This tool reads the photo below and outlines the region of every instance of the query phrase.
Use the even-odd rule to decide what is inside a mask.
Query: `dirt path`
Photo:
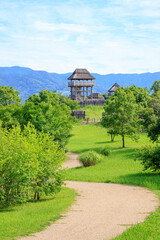
[[[144,221],[151,211],[155,211],[159,204],[158,200],[154,194],[148,190],[143,188],[118,184],[101,183],[75,182],[67,181],[67,187],[74,188],[79,195],[76,200],[70,209],[70,211],[65,214],[63,218],[60,219],[50,226],[43,231],[35,234],[31,237],[20,238],[24,240],[99,240],[110,239],[120,234],[133,224]],[[68,162],[68,167],[72,167],[74,162]]]
[[[66,168],[73,168],[82,166],[82,164],[78,159],[79,154],[74,153],[70,153],[67,158],[67,160],[63,163],[63,167]]]

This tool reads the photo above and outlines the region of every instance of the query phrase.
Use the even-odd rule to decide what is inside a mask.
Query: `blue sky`
[[[160,71],[160,0],[78,0],[0,0],[0,66],[20,66],[29,67],[34,69],[60,73],[71,72],[76,68],[86,67],[90,72],[96,72],[101,74],[116,73],[128,73],[153,72]]]

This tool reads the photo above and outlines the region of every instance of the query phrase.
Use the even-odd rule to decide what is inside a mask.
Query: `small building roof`
[[[91,80],[96,78],[92,76],[87,69],[81,68],[76,68],[74,72],[72,74],[68,79],[69,80]]]
[[[115,92],[120,86],[116,83],[107,91],[110,92]]]

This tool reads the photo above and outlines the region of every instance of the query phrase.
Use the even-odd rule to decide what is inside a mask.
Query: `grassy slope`
[[[61,192],[57,194],[54,198],[52,197],[44,199],[38,202],[32,202],[18,206],[13,207],[6,209],[0,210],[0,240],[12,240],[19,236],[23,236],[28,235],[34,232],[37,232],[42,230],[52,222],[60,218],[61,216],[60,214],[68,209],[68,208],[74,200],[76,195],[75,191],[71,189],[65,188],[63,188]]]
[[[124,149],[121,148],[122,145],[120,136],[115,138],[115,142],[111,143],[109,137],[106,132],[103,128],[91,125],[83,125],[79,126],[75,126],[73,130],[73,135],[68,145],[68,148],[70,151],[80,153],[92,149],[96,150],[105,145],[107,145],[112,150],[111,155],[98,165],[86,168],[81,167],[75,169],[71,169],[67,171],[67,178],[70,180],[88,181],[99,182],[110,182],[127,184],[143,186],[155,191],[160,198],[160,176],[155,174],[149,173],[143,173],[141,164],[137,161],[134,161],[134,156],[136,148],[143,145],[150,143],[149,139],[147,138],[146,134],[140,134],[140,138],[138,143],[134,142],[130,138],[126,138],[126,148]],[[151,215],[144,223],[136,225],[115,239],[119,239],[123,240],[125,239],[129,240],[131,239],[133,240],[160,239],[160,210],[158,209],[155,213],[151,214]]]
[[[103,106],[95,106],[90,105],[83,107],[80,109],[86,111],[86,120],[87,118],[91,119],[95,118],[97,119],[102,118],[102,112],[104,112]]]

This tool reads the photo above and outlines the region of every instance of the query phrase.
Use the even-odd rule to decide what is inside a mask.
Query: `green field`
[[[135,153],[137,148],[151,143],[146,134],[139,134],[140,138],[138,142],[134,142],[131,138],[126,138],[126,148],[123,149],[121,146],[122,145],[120,137],[116,137],[114,142],[110,142],[110,136],[106,132],[104,128],[93,125],[80,125],[74,127],[72,132],[73,136],[72,136],[68,145],[68,149],[72,152],[80,153],[91,149],[98,150],[102,147],[106,145],[111,149],[111,153],[109,157],[106,157],[104,161],[97,165],[85,168],[84,167],[80,167],[73,169],[67,170],[67,179],[70,180],[84,181],[97,182],[109,182],[126,184],[135,185],[146,187],[154,191],[160,198],[160,175],[147,172],[143,172],[143,168],[139,161],[135,161]],[[114,239],[130,240],[153,239],[160,239],[160,208],[157,211],[149,216],[145,222],[137,225],[128,230],[120,236]]]
[[[87,105],[89,106],[82,107],[81,110],[84,110],[86,113],[86,119],[98,119],[102,118],[102,112],[104,112],[104,106],[97,106]]]
[[[67,149],[72,152],[81,153],[90,150],[98,150],[107,145],[111,151],[110,157],[105,157],[101,163],[94,166],[85,168],[83,167],[72,169],[66,171],[66,179],[70,180],[100,182],[109,182],[136,185],[146,187],[155,192],[160,198],[160,175],[147,172],[143,172],[143,168],[139,161],[135,161],[135,152],[138,147],[151,143],[146,134],[139,134],[139,142],[134,142],[131,138],[126,138],[126,148],[122,149],[122,143],[121,138],[117,136],[114,142],[110,142],[110,138],[105,129],[100,126],[87,124],[88,125],[77,125],[73,127],[72,136],[67,146]],[[24,236],[42,230],[52,222],[61,217],[61,213],[65,212],[75,199],[76,194],[72,189],[63,188],[62,191],[53,197],[46,198],[38,202],[31,202],[21,205],[0,210],[0,240],[12,240],[19,236]],[[160,208],[156,212],[151,214],[144,223],[134,226],[115,239],[128,240],[155,240],[160,239]]]
[[[64,213],[73,202],[75,198],[76,194],[74,190],[66,188],[63,188],[60,193],[59,193],[53,197],[49,197],[37,202],[31,202],[14,207],[10,207],[6,209],[0,209],[0,240],[12,240],[19,236],[25,236],[35,232],[41,231],[52,222],[60,218],[62,213]]]

